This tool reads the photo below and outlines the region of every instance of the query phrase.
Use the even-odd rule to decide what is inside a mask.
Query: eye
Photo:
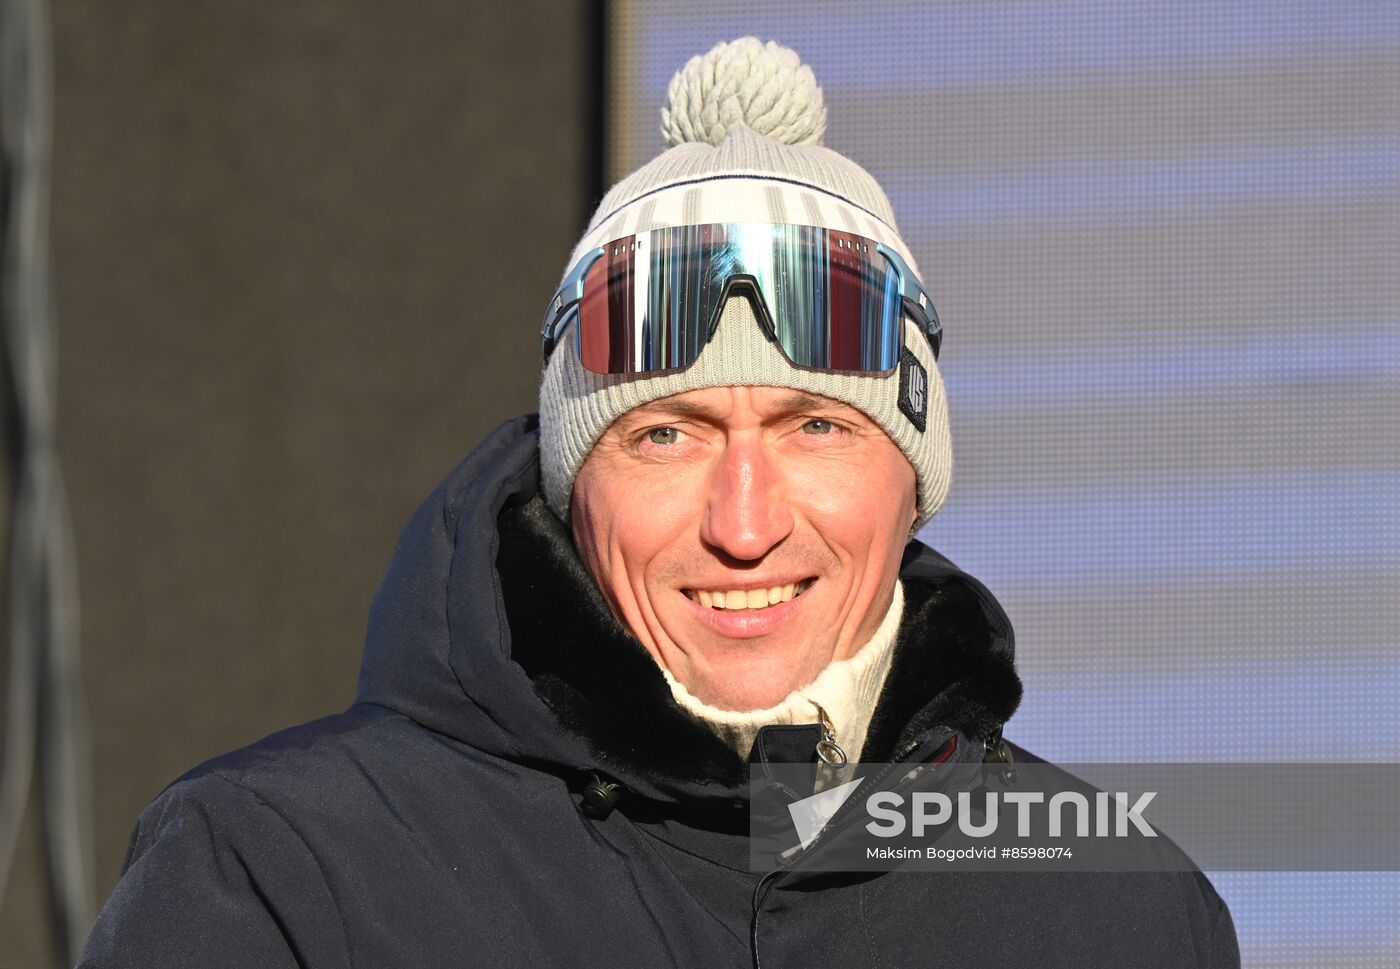
[[[677,429],[673,427],[662,427],[655,428],[647,432],[646,439],[652,443],[660,445],[671,445],[677,443],[680,437],[681,432]]]
[[[835,429],[834,424],[828,420],[818,419],[811,419],[804,423],[801,429],[803,433],[811,435],[824,435],[832,433]]]

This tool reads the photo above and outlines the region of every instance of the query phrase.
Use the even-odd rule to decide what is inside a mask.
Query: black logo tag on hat
[[[917,428],[922,433],[926,428],[926,421],[928,390],[928,374],[923,366],[908,348],[901,349],[899,394],[898,403],[899,408]]]

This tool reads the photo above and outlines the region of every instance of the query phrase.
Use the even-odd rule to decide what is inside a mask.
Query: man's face
[[[874,421],[845,403],[789,389],[765,387],[715,387],[657,400],[622,415],[601,438],[577,475],[571,509],[573,533],[581,555],[615,611],[659,663],[701,700],[727,710],[752,710],[771,706],[810,681],[831,661],[849,657],[868,641],[889,609],[904,545],[916,515],[916,474],[905,456]]]

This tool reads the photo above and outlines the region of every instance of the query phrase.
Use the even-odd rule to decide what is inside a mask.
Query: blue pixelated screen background
[[[987,584],[1012,616],[1026,696],[1006,735],[1044,757],[1060,761],[1395,761],[1400,758],[1400,162],[1400,5],[1393,2],[873,2],[633,0],[609,5],[608,177],[616,179],[661,151],[659,110],[672,72],[716,42],[750,34],[796,48],[824,88],[829,120],[825,143],[865,166],[884,186],[946,326],[941,368],[947,388],[956,462],[951,497],[920,536]],[[1211,872],[1233,912],[1246,966],[1392,968],[1400,964],[1400,874]]]

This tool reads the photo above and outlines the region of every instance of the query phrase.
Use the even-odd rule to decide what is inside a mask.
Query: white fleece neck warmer
[[[766,709],[753,711],[728,711],[705,703],[696,697],[667,671],[662,671],[677,702],[685,709],[706,723],[742,757],[748,758],[759,728],[772,724],[807,724],[820,722],[820,711],[825,713],[834,729],[835,741],[845,752],[850,763],[859,761],[875,705],[891,667],[894,647],[904,605],[903,585],[897,581],[889,610],[870,640],[851,657],[831,663],[808,685],[793,691],[779,703]]]

